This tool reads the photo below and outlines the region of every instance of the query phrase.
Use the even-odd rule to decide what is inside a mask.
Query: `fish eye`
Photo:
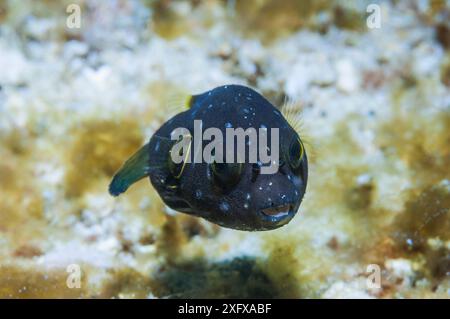
[[[290,166],[295,170],[299,168],[303,158],[304,154],[304,149],[303,144],[298,136],[294,138],[289,148],[288,154],[288,158]]]
[[[185,169],[188,157],[190,156],[191,144],[192,139],[191,138],[185,153],[183,153],[184,148],[180,148],[176,151],[178,151],[178,156],[183,157],[183,160],[179,163],[175,163],[172,159],[172,152],[174,151],[175,145],[172,148],[169,153],[168,165],[169,169],[169,170],[175,179],[179,179],[183,173],[184,169]],[[183,138],[187,136],[183,136],[178,139],[177,143],[181,141],[182,137]]]
[[[221,187],[226,188],[230,188],[236,185],[239,181],[242,173],[243,163],[219,163],[214,161],[210,164],[214,179],[216,181],[220,184]]]

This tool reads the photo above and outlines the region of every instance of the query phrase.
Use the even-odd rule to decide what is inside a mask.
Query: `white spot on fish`
[[[158,151],[160,146],[160,141],[157,141],[154,149],[156,151]]]
[[[195,196],[198,200],[199,199],[202,197],[202,191],[198,189],[197,191],[196,189]]]
[[[249,207],[248,203],[245,203],[244,206],[245,209],[248,209]]]
[[[219,206],[220,210],[224,212],[226,212],[230,209],[230,205],[226,202],[221,202]]]
[[[273,183],[271,182],[269,182],[269,186],[272,186]]]
[[[208,105],[208,109],[210,109],[214,106],[211,104],[210,104]]]
[[[260,185],[259,190],[263,190],[263,189]]]
[[[246,195],[246,199],[249,200],[251,197],[250,193],[247,193]]]

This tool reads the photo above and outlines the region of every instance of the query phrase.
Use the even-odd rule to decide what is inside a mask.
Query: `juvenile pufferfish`
[[[280,111],[256,91],[247,87],[238,85],[225,85],[189,98],[188,109],[174,116],[160,127],[146,144],[129,159],[115,175],[109,187],[109,192],[115,197],[127,190],[130,185],[147,176],[166,205],[177,211],[204,218],[209,221],[225,227],[239,230],[256,231],[276,229],[288,223],[297,212],[306,190],[308,171],[307,157],[300,137]],[[262,127],[267,128],[268,139],[271,139],[271,128],[279,128],[279,167],[275,174],[261,174],[261,162],[251,163],[247,156],[244,163],[208,163],[204,161],[197,163],[186,161],[176,164],[172,161],[171,150],[176,142],[170,138],[174,128],[185,127],[192,133],[194,128],[194,120],[202,120],[203,131],[212,126],[221,129],[225,146],[227,142],[225,129],[229,127],[246,129],[252,127],[257,129]],[[203,141],[203,148],[210,141]]]

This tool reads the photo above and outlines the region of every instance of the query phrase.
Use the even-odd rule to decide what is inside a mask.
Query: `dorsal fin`
[[[197,101],[199,100],[199,97],[203,94],[198,94],[200,95],[191,95],[188,100],[187,103],[188,101],[188,107],[191,108],[195,106]]]
[[[174,93],[170,95],[167,101],[167,107],[170,113],[176,114],[187,110],[191,108],[194,103],[195,99],[196,96],[183,92],[177,92],[179,93]]]
[[[187,110],[196,106],[207,96],[210,91],[205,92],[197,94],[191,94],[186,91],[178,90],[177,92],[171,93],[167,99],[166,104],[168,109],[170,113],[176,114]]]

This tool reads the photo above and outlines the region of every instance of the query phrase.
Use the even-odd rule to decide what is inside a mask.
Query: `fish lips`
[[[296,212],[294,204],[288,203],[289,204],[284,204],[277,206],[273,206],[265,208],[260,210],[260,215],[264,221],[274,225],[281,226],[289,222],[294,216]]]

